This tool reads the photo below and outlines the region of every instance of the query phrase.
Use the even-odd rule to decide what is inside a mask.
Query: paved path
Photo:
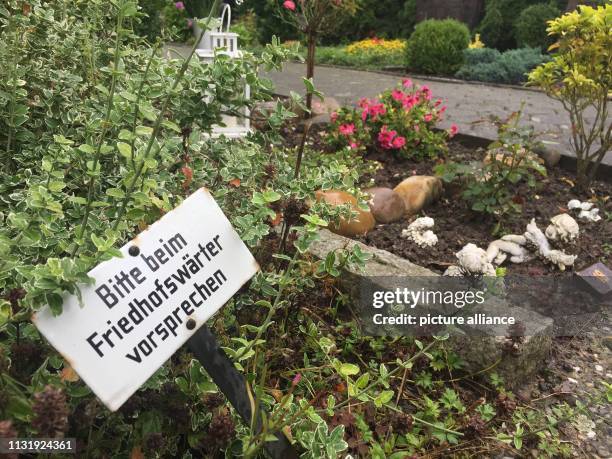
[[[446,128],[452,123],[456,123],[462,133],[492,139],[496,138],[496,129],[488,120],[493,116],[506,117],[512,112],[518,110],[524,101],[523,118],[524,122],[533,124],[536,130],[543,134],[542,139],[558,142],[557,148],[564,154],[572,156],[569,143],[570,133],[570,125],[569,118],[559,102],[551,99],[541,92],[477,84],[468,84],[425,80],[413,78],[416,83],[429,85],[434,96],[442,98],[448,107],[445,120],[441,123],[441,127]],[[393,87],[400,81],[402,77],[378,73],[328,67],[317,67],[315,71],[315,85],[323,94],[336,98],[342,105],[355,103],[362,97],[374,97],[385,89]],[[299,93],[304,91],[302,78],[305,74],[305,65],[297,63],[286,63],[282,72],[263,74],[275,83],[277,93],[288,96],[290,89]],[[603,162],[612,166],[612,152],[608,152]]]

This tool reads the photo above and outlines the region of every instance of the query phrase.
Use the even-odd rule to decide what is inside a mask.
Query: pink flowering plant
[[[456,135],[458,128],[453,124],[449,130],[434,130],[435,125],[443,119],[446,108],[440,99],[434,99],[428,85],[419,86],[414,84],[407,78],[398,87],[384,92],[378,98],[370,99],[362,98],[357,107],[345,107],[332,115],[332,128],[328,139],[334,146],[345,147],[358,150],[377,149],[388,151],[399,156],[420,158],[437,156],[446,151],[446,141]]]

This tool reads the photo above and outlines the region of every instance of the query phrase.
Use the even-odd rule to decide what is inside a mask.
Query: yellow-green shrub
[[[556,51],[551,61],[536,68],[529,76],[530,84],[541,87],[550,96],[560,101],[569,115],[573,127],[571,141],[577,160],[578,188],[586,188],[595,175],[598,167],[606,153],[612,146],[612,122],[608,114],[608,97],[612,87],[612,5],[596,7],[581,6],[577,11],[569,13],[549,22],[548,33],[559,40],[550,47]],[[588,110],[594,110],[596,116],[590,124],[587,120],[586,115]]]

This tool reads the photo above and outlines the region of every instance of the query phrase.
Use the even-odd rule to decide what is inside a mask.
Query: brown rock
[[[406,208],[404,202],[400,196],[390,188],[377,187],[365,190],[371,197],[371,198],[368,202],[372,214],[377,222],[382,223],[389,223],[397,221],[403,218],[406,213]]]
[[[403,199],[406,209],[406,214],[411,215],[416,214],[427,205],[435,201],[441,195],[443,187],[442,182],[439,178],[432,176],[423,176],[415,175],[404,180],[393,189]]]
[[[554,148],[544,145],[538,145],[534,150],[537,155],[543,160],[546,166],[551,168],[556,166],[560,161],[562,156],[560,152]]]
[[[330,224],[329,229],[333,232],[340,235],[348,237],[352,237],[365,234],[374,228],[376,222],[371,212],[363,210],[359,208],[357,199],[352,195],[344,191],[338,190],[328,190],[324,191],[320,190],[315,193],[315,197],[317,201],[322,201],[335,206],[347,204],[351,205],[352,209],[358,213],[356,217],[348,219],[342,217],[336,224]]]

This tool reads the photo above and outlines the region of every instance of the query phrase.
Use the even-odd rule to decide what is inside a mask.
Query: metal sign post
[[[237,371],[232,362],[218,344],[212,332],[207,326],[203,325],[187,342],[188,347],[201,364],[247,425],[251,423],[253,412],[244,377]],[[282,432],[274,433],[278,441],[266,442],[264,446],[269,455],[276,459],[297,459],[298,455],[291,444]],[[257,429],[261,424],[261,416],[258,412],[255,424]]]

